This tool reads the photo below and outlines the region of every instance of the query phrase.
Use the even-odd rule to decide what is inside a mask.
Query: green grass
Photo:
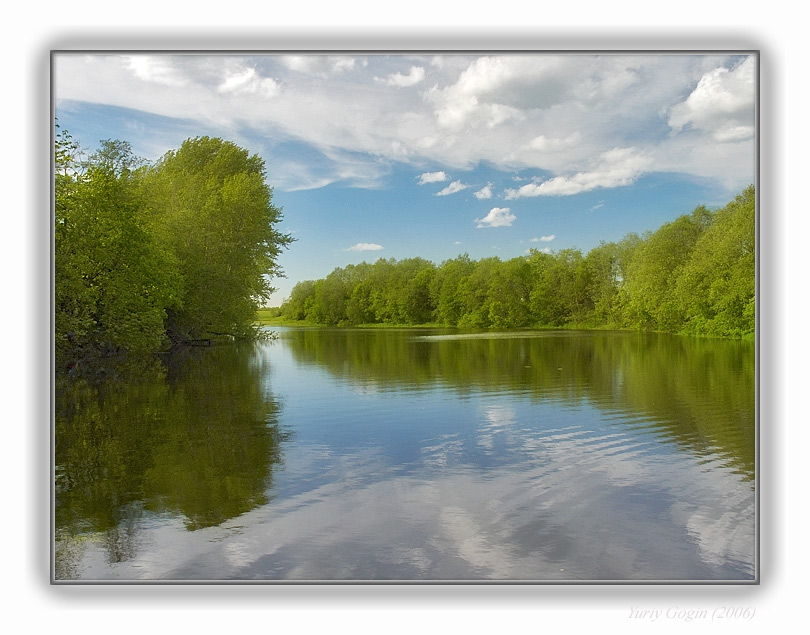
[[[506,329],[486,328],[479,330],[486,331],[522,331],[565,330],[593,330],[639,332],[645,332],[629,327],[619,327],[615,325],[596,325],[583,323],[559,326],[536,324],[526,327]],[[267,309],[258,309],[255,324],[266,326],[325,327],[326,325],[305,320],[292,320],[278,315],[279,308],[271,308]],[[386,329],[421,328],[455,328],[438,323],[410,324],[368,323],[369,324],[342,325],[338,328]],[[755,334],[746,334],[741,337],[745,340],[755,340]],[[739,339],[739,337],[727,336],[723,339]],[[679,333],[683,335],[697,336],[690,333]],[[724,337],[722,336],[706,336],[702,337]]]

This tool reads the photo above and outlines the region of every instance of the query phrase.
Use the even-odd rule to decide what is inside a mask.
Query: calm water
[[[55,433],[55,578],[61,580],[472,580],[583,581],[638,580],[754,580],[756,573],[755,410],[755,360],[753,343],[630,333],[558,332],[462,335],[437,331],[277,329],[279,340],[249,345],[194,349],[151,364],[108,372],[108,379],[57,382]]]

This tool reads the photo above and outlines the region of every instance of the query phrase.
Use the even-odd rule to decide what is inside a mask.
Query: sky
[[[229,140],[264,158],[275,205],[283,210],[278,229],[296,239],[278,260],[287,277],[275,279],[270,305],[279,305],[297,282],[325,277],[337,267],[385,258],[423,257],[438,264],[455,256],[515,258],[535,249],[551,252],[576,247],[584,253],[601,243],[653,230],[700,205],[721,207],[757,179],[758,59],[744,52],[680,53],[446,53],[350,54],[160,53],[137,51],[126,53],[55,52],[52,57],[52,101],[58,122],[90,153],[106,138],[129,141],[135,154],[152,162],[190,137],[208,135]]]

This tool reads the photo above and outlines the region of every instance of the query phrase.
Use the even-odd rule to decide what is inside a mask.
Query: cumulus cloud
[[[540,108],[547,107],[560,100],[569,91],[566,79],[571,79],[565,69],[566,63],[564,58],[556,56],[488,56],[480,57],[471,62],[454,83],[443,88],[436,86],[425,94],[426,101],[433,107],[436,120],[440,126],[454,130],[467,126],[483,126],[491,128],[510,119],[521,120],[524,108]]]
[[[490,183],[473,194],[478,199],[489,199],[493,197],[492,188],[492,184]]]
[[[489,213],[482,219],[475,219],[477,228],[494,227],[510,227],[516,218],[516,215],[512,214],[510,208],[500,208],[496,207],[491,209]]]
[[[748,57],[732,69],[723,67],[717,68],[703,75],[696,87],[685,101],[676,105],[670,110],[668,122],[675,133],[689,128],[709,132],[715,141],[724,142],[744,141],[754,138],[755,58]]]
[[[378,251],[384,249],[381,245],[373,243],[358,243],[344,250],[347,251],[360,252],[365,251]]]
[[[422,81],[425,76],[425,69],[422,67],[412,66],[406,76],[399,72],[391,74],[384,78],[375,77],[375,80],[389,86],[402,87],[407,87],[412,86]]]
[[[558,176],[539,183],[531,183],[516,189],[508,189],[505,193],[506,199],[543,196],[567,196],[589,191],[599,188],[610,188],[630,185],[649,168],[651,161],[650,157],[632,148],[615,148],[601,155],[591,170],[579,172],[570,176]]]
[[[469,186],[461,183],[461,181],[454,181],[435,195],[439,196],[443,196],[456,193],[465,189]]]
[[[531,242],[548,242],[553,241],[556,237],[556,235],[552,234],[553,235],[543,236],[538,238],[536,237],[531,239]]]
[[[444,171],[433,172],[425,173],[421,174],[419,178],[419,184],[422,185],[428,183],[441,182],[446,181],[448,177]]]
[[[512,196],[562,195],[632,182],[641,172],[632,170],[622,178],[614,169],[589,160],[615,148],[634,148],[649,160],[643,171],[679,172],[714,179],[737,191],[755,177],[752,141],[755,132],[756,56],[724,55],[582,55],[554,54],[402,56],[390,55],[193,55],[137,53],[124,55],[60,54],[54,58],[54,96],[57,109],[70,102],[122,107],[176,120],[176,128],[200,130],[212,135],[254,140],[269,151],[280,144],[295,143],[321,153],[334,148],[364,161],[371,170],[379,163],[402,161],[438,166],[450,173],[486,162],[498,170],[533,169],[552,178],[544,183],[536,182]],[[276,158],[273,168],[283,181],[286,164]],[[314,173],[313,187],[337,175]]]

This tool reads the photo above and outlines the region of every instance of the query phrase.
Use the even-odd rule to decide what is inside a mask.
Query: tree
[[[625,283],[629,316],[632,324],[640,328],[675,332],[681,329],[684,318],[683,308],[672,293],[683,267],[688,260],[700,236],[711,223],[711,213],[703,206],[698,206],[689,216],[684,215],[658,229],[655,233],[648,235],[636,251],[628,272],[628,278]]]
[[[58,368],[71,366],[81,358],[122,352],[151,352],[160,348],[165,340],[164,322],[167,308],[176,303],[179,289],[179,278],[145,228],[140,212],[143,206],[131,168],[137,163],[127,143],[107,140],[101,143],[101,149],[80,166],[74,153],[78,146],[63,132],[55,148],[55,287],[54,291],[55,343]]]
[[[602,242],[588,253],[583,264],[586,272],[587,287],[586,292],[589,303],[592,307],[592,318],[595,324],[616,325],[620,324],[621,320],[617,304],[618,296],[623,278],[620,256],[620,247],[615,243],[608,243]]]
[[[291,320],[305,320],[311,309],[314,297],[314,289],[315,281],[309,280],[297,283],[293,288],[289,297],[282,305],[282,315]]]
[[[531,250],[529,260],[532,270],[533,283],[530,298],[532,313],[540,324],[559,326],[572,322],[580,323],[585,320],[592,308],[586,295],[587,283],[583,257],[579,249],[569,248],[560,251],[552,255],[543,253],[536,250]]]
[[[474,264],[467,253],[450,260],[444,261],[439,268],[432,280],[430,290],[431,302],[434,308],[436,322],[452,326],[456,326],[463,313],[463,308],[459,295],[459,287],[462,281],[473,272]]]
[[[698,240],[689,260],[685,265],[678,279],[675,289],[675,296],[683,308],[685,319],[685,329],[690,332],[727,336],[742,336],[755,332],[756,297],[755,282],[756,259],[755,212],[755,188],[750,186],[726,206],[714,214],[713,223]]]
[[[269,278],[281,274],[276,258],[292,241],[291,236],[280,233],[275,227],[282,217],[281,210],[272,205],[272,190],[265,184],[265,166],[263,160],[230,142],[218,138],[198,137],[184,142],[178,150],[169,152],[144,175],[144,189],[150,203],[149,219],[154,236],[176,257],[177,266],[184,283],[181,302],[169,310],[167,327],[174,339],[198,338],[212,334],[229,334],[239,337],[251,335],[255,311],[273,292]]]

